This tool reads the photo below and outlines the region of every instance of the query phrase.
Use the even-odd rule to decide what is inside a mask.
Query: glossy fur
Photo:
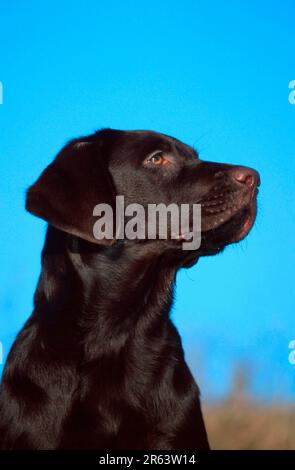
[[[185,361],[180,337],[169,317],[177,269],[195,264],[199,257],[218,253],[228,244],[238,241],[248,233],[254,221],[256,210],[256,190],[259,175],[253,170],[201,161],[193,149],[173,138],[152,132],[103,130],[92,135],[70,142],[28,191],[27,209],[49,223],[42,255],[42,269],[34,299],[34,311],[15,341],[6,364],[0,390],[0,449],[209,449],[200,403],[199,390]],[[93,236],[93,207],[102,201],[113,205],[115,194],[124,194],[127,204],[137,202],[144,206],[150,203],[201,203],[203,211],[201,249],[195,252],[183,251],[177,240],[153,240],[149,241],[105,240],[98,242]],[[160,150],[169,156],[169,164],[162,168],[155,168],[145,164],[147,156],[155,150]]]

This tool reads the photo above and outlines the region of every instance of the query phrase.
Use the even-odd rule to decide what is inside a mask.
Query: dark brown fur
[[[30,189],[27,198],[27,210],[49,222],[42,258],[42,270],[34,300],[34,310],[12,347],[5,367],[0,392],[0,449],[209,449],[208,442],[200,405],[199,390],[185,361],[180,337],[169,317],[177,269],[193,265],[199,257],[218,253],[228,244],[238,241],[248,233],[255,219],[258,174],[248,168],[202,162],[192,148],[168,136],[146,131],[131,132],[104,130],[70,142]],[[152,240],[148,241],[108,240],[97,241],[93,236],[93,207],[102,201],[114,205],[115,194],[124,194],[127,204],[137,202],[145,206],[149,203],[201,203],[203,208],[202,243],[198,252],[183,251],[178,240]],[[143,163],[151,152],[158,149],[172,157],[172,163],[162,168],[154,168]]]

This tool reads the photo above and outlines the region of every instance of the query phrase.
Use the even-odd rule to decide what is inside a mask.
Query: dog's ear
[[[46,168],[37,181],[27,190],[26,209],[33,214],[45,220],[52,226],[91,242],[110,245],[115,239],[107,239],[97,240],[93,234],[93,228],[95,221],[93,214],[94,207],[98,204],[108,204],[114,211],[115,203],[115,191],[111,176],[107,168],[107,159],[105,147],[102,141],[104,131],[100,131],[95,138],[77,139],[66,145],[51,164]]]

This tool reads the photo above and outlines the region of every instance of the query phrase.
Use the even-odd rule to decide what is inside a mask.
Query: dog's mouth
[[[202,204],[203,211],[202,218],[202,237],[201,252],[203,248],[209,254],[214,254],[220,251],[227,245],[239,242],[247,236],[253,226],[256,217],[257,209],[257,199],[258,189],[256,185],[251,191],[239,193],[230,190],[228,196],[224,202],[216,196]]]
[[[229,243],[233,243],[238,242],[245,238],[248,234],[253,226],[256,216],[257,208],[256,199],[251,205],[243,210],[241,215],[242,221],[241,227],[234,233],[231,240],[229,240]]]

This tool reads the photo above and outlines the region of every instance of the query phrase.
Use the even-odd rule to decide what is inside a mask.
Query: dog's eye
[[[161,166],[166,164],[170,162],[164,157],[163,152],[159,151],[155,152],[151,155],[145,160],[145,164],[156,166]]]
[[[153,156],[149,159],[149,162],[155,165],[160,165],[162,164],[164,159],[162,155],[161,154],[157,154]]]

